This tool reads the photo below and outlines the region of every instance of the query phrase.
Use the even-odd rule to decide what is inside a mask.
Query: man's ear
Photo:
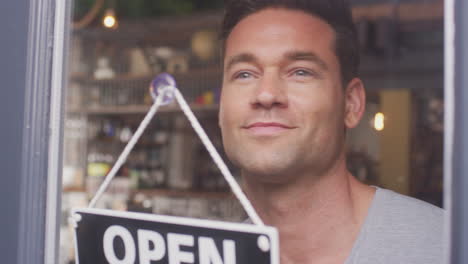
[[[366,98],[365,89],[362,81],[358,78],[353,78],[348,84],[345,91],[345,116],[344,121],[346,128],[350,129],[356,127],[361,119],[363,114],[365,110]]]

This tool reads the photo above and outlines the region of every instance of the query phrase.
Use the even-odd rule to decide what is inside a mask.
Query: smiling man
[[[365,185],[356,180],[346,167],[345,146],[346,130],[355,127],[361,119],[365,105],[365,92],[363,84],[357,75],[359,60],[356,34],[348,4],[345,0],[234,0],[228,2],[222,30],[224,71],[219,117],[225,151],[232,162],[240,167],[246,194],[265,223],[278,228],[280,236],[281,264],[331,263],[393,263],[442,263],[442,210],[423,202],[387,190]]]

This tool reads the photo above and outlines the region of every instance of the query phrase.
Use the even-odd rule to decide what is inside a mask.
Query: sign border
[[[110,216],[130,219],[181,225],[213,229],[259,234],[267,234],[270,238],[271,264],[279,264],[279,236],[276,228],[269,226],[259,226],[251,224],[219,221],[193,218],[161,215],[154,214],[111,210],[106,209],[84,208],[73,208],[71,211],[71,218],[76,222],[74,235],[75,253],[75,259],[77,264],[79,264],[78,245],[76,230],[80,223],[73,217],[77,214],[84,213],[106,216]]]

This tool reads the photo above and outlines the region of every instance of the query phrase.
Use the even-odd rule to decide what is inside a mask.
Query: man
[[[246,193],[264,223],[279,228],[281,264],[332,263],[362,264],[393,263],[442,263],[442,210],[423,202],[382,189],[365,185],[356,180],[346,168],[345,151],[345,131],[356,126],[364,113],[365,95],[363,83],[357,76],[359,60],[356,35],[348,4],[343,0],[235,0],[228,2],[222,31],[224,67],[223,83],[219,116],[225,150],[230,160],[240,167]]]

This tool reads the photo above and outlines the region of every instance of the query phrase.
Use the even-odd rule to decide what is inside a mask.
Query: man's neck
[[[375,189],[360,183],[346,170],[345,162],[341,162],[326,175],[309,175],[299,178],[292,184],[256,184],[246,180],[246,192],[260,216],[266,224],[277,227],[280,233],[281,259],[281,264],[312,263],[343,263],[350,252],[366,216],[374,194]]]

